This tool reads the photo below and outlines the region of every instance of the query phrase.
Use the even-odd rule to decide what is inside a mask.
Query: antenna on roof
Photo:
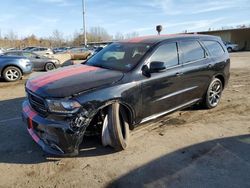
[[[163,28],[162,25],[157,25],[156,28],[157,33],[158,31],[158,34],[159,36]]]

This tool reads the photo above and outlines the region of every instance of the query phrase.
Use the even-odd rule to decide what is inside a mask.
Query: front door
[[[40,56],[34,53],[28,52],[23,52],[23,55],[29,59],[33,64],[35,70],[44,70],[44,65],[43,61],[45,61]]]
[[[172,109],[176,107],[182,103],[180,100],[179,95],[180,91],[183,89],[182,84],[182,68],[179,62],[179,58],[177,46],[176,41],[171,43],[166,43],[159,46],[151,56],[148,60],[148,66],[150,66],[150,62],[154,62],[156,61],[160,62],[164,62],[166,69],[163,71],[156,73],[152,73],[150,78],[145,77],[142,81],[142,108],[143,113],[142,117],[148,119],[154,116],[160,115],[160,114]]]

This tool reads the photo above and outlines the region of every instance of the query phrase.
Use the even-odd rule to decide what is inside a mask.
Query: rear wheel
[[[220,79],[216,78],[214,78],[210,84],[206,93],[204,100],[204,106],[209,109],[214,108],[219,104],[223,89],[223,85]]]
[[[110,105],[104,119],[102,131],[102,144],[105,146],[109,146],[113,147],[116,151],[120,151],[125,149],[128,147],[129,137],[129,126],[127,117],[125,112],[122,108],[120,104],[116,103],[115,103],[111,105]]]
[[[45,68],[46,71],[50,71],[55,69],[56,68],[54,64],[50,62],[48,63],[46,63]]]
[[[21,79],[22,75],[22,73],[20,69],[16,67],[12,66],[5,68],[3,72],[3,76],[5,80],[9,82],[13,82]]]

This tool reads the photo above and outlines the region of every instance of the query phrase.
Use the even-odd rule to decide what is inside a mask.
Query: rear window
[[[208,50],[211,56],[214,57],[222,56],[225,52],[221,45],[220,46],[219,42],[215,41],[203,41],[204,44]]]
[[[182,52],[182,59],[183,63],[186,63],[198,60],[205,58],[205,50],[203,49],[198,41],[183,41],[179,44]]]

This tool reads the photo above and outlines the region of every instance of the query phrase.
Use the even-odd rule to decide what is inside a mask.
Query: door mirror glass
[[[155,73],[160,72],[166,69],[165,63],[163,62],[158,61],[154,61],[150,63],[150,71],[151,73]]]

